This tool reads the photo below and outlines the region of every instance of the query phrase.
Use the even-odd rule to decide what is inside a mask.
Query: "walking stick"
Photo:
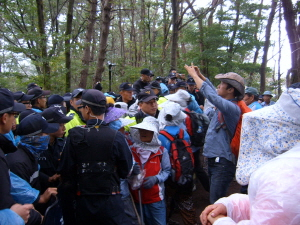
[[[141,194],[141,190],[139,187],[138,191],[139,199],[140,212],[140,216],[142,225],[144,225],[143,211],[142,206],[142,199]]]

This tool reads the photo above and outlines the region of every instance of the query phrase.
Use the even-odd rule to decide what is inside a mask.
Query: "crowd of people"
[[[80,225],[87,224],[152,225],[181,224],[170,219],[176,208],[179,212],[184,225],[197,225],[197,218],[193,196],[195,189],[195,179],[199,180],[205,191],[209,193],[210,205],[200,215],[201,224],[300,224],[300,209],[297,204],[300,200],[300,195],[297,189],[300,180],[298,175],[300,151],[300,83],[293,84],[282,94],[276,103],[271,101],[273,94],[266,90],[261,96],[255,87],[245,87],[244,79],[236,73],[230,72],[214,76],[220,83],[216,89],[194,64],[184,66],[189,76],[182,75],[172,68],[166,78],[159,76],[154,79],[154,73],[148,69],[141,70],[139,79],[133,84],[126,82],[119,84],[119,93],[111,92],[103,92],[101,82],[96,83],[93,89],[76,88],[70,93],[63,95],[54,94],[34,83],[27,84],[27,93],[0,88],[0,180],[0,225],[12,225],[27,224],[32,225],[47,224],[47,220],[52,219],[49,224]],[[241,185],[241,192],[226,197],[227,190],[234,177]],[[232,143],[239,128],[239,153],[233,152]],[[202,153],[207,164],[206,172],[202,163]],[[247,108],[245,113],[241,107]]]

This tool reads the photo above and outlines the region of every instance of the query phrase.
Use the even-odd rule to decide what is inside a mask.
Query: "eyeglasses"
[[[24,102],[21,104],[27,105],[31,104],[31,102]]]
[[[46,96],[42,96],[39,98],[48,98]]]

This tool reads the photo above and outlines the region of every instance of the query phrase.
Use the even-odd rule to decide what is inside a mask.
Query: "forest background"
[[[148,68],[157,76],[166,77],[172,67],[180,73],[185,73],[183,66],[192,62],[200,68],[202,72],[214,82],[214,75],[231,71],[238,73],[245,78],[246,85],[258,88],[261,93],[266,90],[271,90],[279,96],[283,87],[300,81],[300,34],[298,26],[299,1],[285,0],[207,0],[205,4],[192,0],[4,0],[0,0],[0,86],[15,91],[20,90],[25,91],[28,83],[35,82],[54,93],[63,94],[77,87],[92,88],[97,81],[101,81],[105,91],[111,90],[117,92],[119,84],[123,82],[133,82],[139,78],[141,69]],[[292,64],[281,69],[282,61],[286,62],[287,57]],[[283,49],[285,39],[288,39],[290,51]],[[286,30],[282,29],[285,24]],[[110,71],[112,75],[109,80]]]

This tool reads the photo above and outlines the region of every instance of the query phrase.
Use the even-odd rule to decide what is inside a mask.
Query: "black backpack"
[[[200,114],[201,113],[192,112],[188,110],[184,110],[183,112],[187,114],[186,125],[188,134],[190,135],[191,143],[192,145],[197,147],[201,147],[204,145],[206,133],[207,132],[210,121],[210,119],[204,113]]]
[[[194,162],[194,158],[192,150],[189,143],[185,140],[184,139],[184,130],[182,129],[181,128],[179,132],[175,137],[170,134],[164,130],[160,131],[160,134],[164,135],[167,139],[171,141],[170,158],[172,170],[172,180],[178,184],[179,186],[187,188],[191,187],[192,189],[193,185],[193,180]]]

